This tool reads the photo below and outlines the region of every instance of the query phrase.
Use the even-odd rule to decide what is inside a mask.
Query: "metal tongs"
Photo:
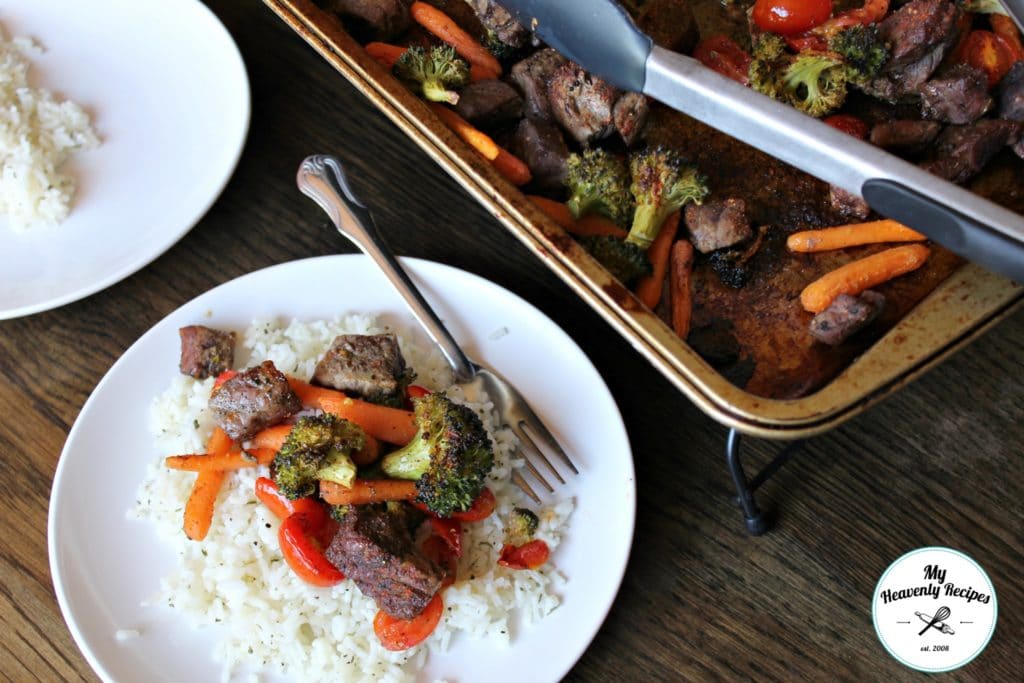
[[[1024,220],[1021,216],[877,148],[716,73],[691,58],[653,45],[652,39],[638,29],[624,8],[612,0],[502,0],[502,4],[546,43],[586,69],[622,89],[641,92],[812,175],[863,197],[875,211],[912,227],[956,253],[1018,282],[1024,282]],[[1024,0],[1001,0],[1019,25]]]

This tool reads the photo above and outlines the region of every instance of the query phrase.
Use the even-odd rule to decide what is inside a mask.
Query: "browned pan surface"
[[[714,419],[743,431],[771,438],[797,438],[832,428],[908,382],[998,321],[1020,302],[1023,292],[1016,285],[961,261],[937,246],[924,269],[881,287],[889,299],[886,313],[858,338],[835,350],[813,342],[806,330],[810,317],[796,301],[802,287],[827,270],[880,247],[813,256],[790,254],[784,247],[785,234],[794,230],[846,222],[827,207],[826,185],[741,143],[666,108],[656,108],[648,140],[681,148],[709,177],[714,197],[741,196],[749,202],[755,225],[770,225],[766,242],[753,261],[753,277],[742,290],[728,288],[703,264],[696,269],[694,328],[686,344],[665,323],[665,310],[647,311],[565,234],[477,155],[452,135],[417,98],[369,58],[337,18],[320,10],[310,0],[264,0],[274,11],[487,208],[514,234],[697,405]],[[1021,213],[1024,203],[1018,179],[1022,170],[1015,159],[1002,159],[972,184],[972,188]],[[443,4],[454,14],[462,14],[462,0]],[[698,23],[715,22],[698,12]]]

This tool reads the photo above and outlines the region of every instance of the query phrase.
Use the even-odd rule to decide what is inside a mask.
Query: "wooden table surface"
[[[1018,313],[930,374],[850,423],[814,440],[759,493],[762,503],[778,512],[777,528],[754,539],[743,533],[723,457],[725,429],[700,413],[515,239],[260,3],[213,0],[208,3],[233,34],[245,58],[252,87],[252,128],[239,167],[220,199],[187,236],[144,270],[84,300],[33,316],[0,322],[0,442],[5,468],[0,483],[0,676],[13,681],[96,679],[71,638],[57,606],[47,560],[46,519],[52,478],[66,435],[91,391],[115,361],[140,335],[181,304],[227,280],[264,267],[303,257],[353,251],[293,184],[298,161],[313,152],[336,153],[350,164],[388,242],[397,252],[450,264],[488,278],[535,304],[574,337],[605,378],[626,420],[637,472],[638,514],[632,555],[620,593],[601,631],[568,677],[579,681],[688,680],[920,680],[886,653],[873,632],[870,605],[875,584],[890,562],[913,548],[937,544],[963,550],[988,570],[999,596],[999,616],[994,638],[982,656],[946,678],[971,681],[1020,680],[1024,634],[1024,457],[1024,313]],[[751,468],[766,460],[777,446],[749,440]]]

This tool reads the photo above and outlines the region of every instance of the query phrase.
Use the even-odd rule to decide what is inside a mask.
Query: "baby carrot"
[[[687,338],[690,329],[692,313],[692,301],[691,280],[694,257],[694,249],[691,243],[686,239],[676,242],[672,247],[670,258],[670,286],[671,318],[672,326],[676,334],[683,340]]]
[[[527,195],[527,198],[555,223],[564,229],[569,230],[571,226],[576,222],[568,208],[564,203],[541,196],[533,195]]]
[[[379,42],[368,42],[364,47],[367,53],[379,63],[390,70],[407,49],[406,47]]]
[[[855,295],[898,276],[914,270],[924,264],[931,251],[924,245],[914,244],[895,247],[852,262],[833,270],[807,286],[802,292],[800,298],[803,306],[808,312],[818,313],[826,309],[836,297],[843,293]]]
[[[506,150],[499,147],[498,156],[491,160],[492,165],[499,171],[504,178],[514,185],[519,186],[529,183],[532,179],[532,175],[528,166],[520,159]]]
[[[403,445],[411,441],[417,431],[412,412],[351,398],[339,391],[314,386],[293,378],[289,378],[289,383],[304,405],[319,408],[324,411],[349,420],[360,426],[369,436],[396,445]]]
[[[320,481],[320,496],[327,503],[333,505],[357,505],[381,502],[403,500],[413,500],[417,494],[415,482],[407,480],[382,479],[376,480],[355,479],[351,487],[345,487],[333,482],[325,481]]]
[[[875,243],[922,241],[927,237],[902,224],[890,219],[838,226],[815,230],[797,232],[790,235],[787,240],[787,246],[792,252],[817,252]]]
[[[202,540],[208,533],[212,520],[216,498],[226,476],[226,470],[210,469],[199,471],[184,510],[183,529],[190,540]],[[218,426],[213,432],[207,444],[207,453],[214,457],[223,456],[230,453],[234,445],[231,438]]]
[[[644,305],[653,310],[657,305],[661,297],[666,273],[668,268],[669,256],[674,239],[678,230],[680,211],[675,211],[667,217],[657,235],[647,251],[652,267],[652,272],[638,280],[635,290],[637,296]]]
[[[469,34],[458,26],[449,16],[442,11],[426,3],[417,1],[412,3],[410,10],[413,19],[431,33],[443,41],[449,44],[463,57],[471,64],[477,64],[500,76],[502,72],[501,64],[492,54]]]
[[[234,450],[221,454],[195,454],[170,456],[165,459],[165,463],[168,468],[186,471],[221,470],[232,470],[243,469],[260,465],[268,465],[273,459],[275,451],[261,448],[244,453],[239,450]]]
[[[568,232],[577,236],[599,236],[606,235],[624,239],[629,233],[609,219],[598,214],[587,214],[578,220],[574,219],[567,206],[563,203],[545,197],[534,195],[527,195],[529,200],[557,224]]]
[[[447,126],[461,138],[489,161],[493,161],[499,156],[501,149],[491,138],[450,109],[438,103],[430,103],[431,108],[443,122]]]

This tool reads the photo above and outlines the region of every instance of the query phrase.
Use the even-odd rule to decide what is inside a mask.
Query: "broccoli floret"
[[[433,393],[414,400],[414,410],[417,433],[410,443],[384,457],[381,462],[382,472],[391,477],[416,481],[417,500],[438,516],[447,516],[454,512],[467,510],[483,490],[486,477],[494,463],[493,447],[480,418],[469,408],[454,402],[442,393]]]
[[[506,543],[514,545],[521,545],[531,540],[536,532],[539,525],[539,520],[536,514],[527,508],[515,507],[509,518],[506,528]]]
[[[784,39],[780,35],[769,32],[764,32],[758,37],[753,47],[752,54],[753,59],[771,62],[778,60],[783,56],[786,50],[786,44]]]
[[[850,54],[849,64],[840,54],[807,51],[794,55],[786,52],[784,39],[770,32],[762,35],[755,46],[748,74],[752,88],[777,100],[787,103],[812,116],[821,117],[839,108],[845,100],[848,81],[865,82],[875,75],[887,58],[885,47],[877,38],[877,31],[864,29],[855,31],[840,39],[838,45]]]
[[[847,77],[852,84],[865,84],[876,76],[889,57],[889,49],[879,36],[877,26],[873,25],[855,25],[837,32],[830,40],[829,48],[841,57],[845,64]]]
[[[786,46],[783,37],[773,33],[765,33],[760,35],[753,48],[752,55],[752,60],[748,68],[748,75],[751,87],[755,90],[775,99],[783,99],[781,95],[784,90],[781,77],[784,67],[789,61],[785,51]]]
[[[356,471],[349,454],[365,446],[366,436],[360,427],[349,421],[327,414],[304,416],[296,422],[273,462],[273,478],[278,487],[287,498],[294,499],[315,494],[318,480],[329,480],[346,486],[350,486]]]
[[[652,270],[652,266],[645,249],[635,244],[613,236],[602,235],[598,236],[581,236],[577,241],[603,266],[607,269],[612,276],[624,283],[628,283],[640,277],[650,274]]]
[[[397,77],[419,87],[426,100],[454,104],[458,103],[459,95],[455,90],[464,86],[469,82],[470,72],[468,63],[457,55],[452,46],[444,45],[432,47],[429,51],[417,46],[411,47],[404,52],[394,65],[393,71]]]
[[[825,53],[805,52],[796,56],[786,69],[782,76],[788,98],[791,104],[798,109],[812,116],[822,117],[839,108],[845,100],[847,92],[846,65],[836,56]]]
[[[572,154],[567,161],[567,173],[565,183],[570,195],[566,203],[574,217],[579,218],[586,213],[597,213],[607,217],[623,227],[628,226],[633,210],[633,204],[630,189],[629,171],[624,161],[607,151],[600,149],[586,150],[581,154]]]
[[[501,40],[496,31],[488,27],[484,27],[484,32],[481,36],[480,41],[483,46],[497,59],[503,61],[510,59],[516,54],[518,48]]]
[[[694,167],[687,165],[677,153],[664,147],[643,149],[630,157],[631,189],[636,205],[631,228],[626,240],[646,250],[657,235],[665,219],[671,214],[691,202],[700,205],[709,193],[705,178]]]

